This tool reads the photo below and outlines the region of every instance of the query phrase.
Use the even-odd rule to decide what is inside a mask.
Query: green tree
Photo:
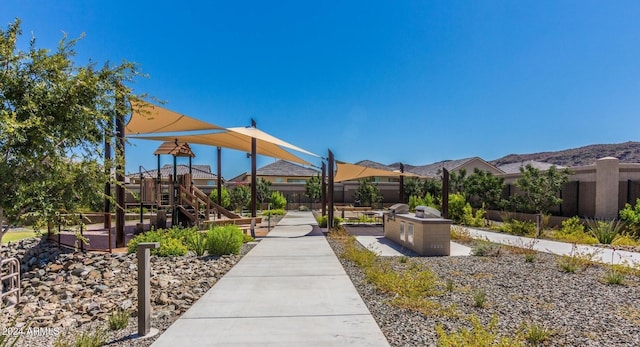
[[[318,200],[321,196],[321,187],[322,189],[320,176],[312,176],[305,184],[305,196],[306,196],[314,202]]]
[[[426,179],[423,184],[424,186],[423,190],[425,194],[429,194],[433,197],[434,201],[434,203],[439,205],[442,194],[442,181],[439,179]]]
[[[71,212],[96,199],[96,192],[102,191],[98,183],[108,180],[101,162],[104,136],[113,136],[112,120],[116,109],[123,114],[129,113],[124,106],[128,103],[115,103],[116,95],[124,101],[135,97],[125,84],[133,80],[138,74],[135,64],[125,62],[117,66],[105,64],[99,68],[94,62],[84,66],[76,65],[72,58],[75,54],[74,48],[79,39],[68,40],[64,36],[55,51],[37,48],[33,38],[27,51],[18,50],[17,41],[21,34],[20,20],[16,19],[6,30],[0,29],[0,193],[0,225],[7,223],[0,234],[0,239],[11,225],[17,224],[26,213],[38,225],[43,225],[61,211]]]
[[[501,208],[501,197],[504,187],[504,178],[499,178],[488,172],[475,168],[473,174],[469,175],[464,183],[465,189],[465,197],[473,207],[479,208],[484,204],[487,208],[492,209]]]
[[[415,201],[415,198],[420,198],[424,197],[425,193],[424,189],[424,185],[418,178],[414,177],[408,177],[404,179],[404,196],[406,202],[410,200],[406,200],[413,196]]]
[[[271,196],[271,182],[268,181],[261,177],[257,179],[256,184],[256,194],[257,194],[256,198],[259,203],[261,203],[268,202]]]
[[[270,202],[271,204],[273,209],[284,209],[287,203],[286,199],[282,193],[278,191],[273,191],[270,198]]]
[[[464,193],[465,189],[465,185],[467,178],[467,173],[465,169],[462,169],[457,172],[451,172],[449,178],[449,193]]]
[[[562,203],[562,198],[558,197],[560,192],[569,179],[570,172],[567,168],[560,170],[555,166],[551,166],[548,171],[541,171],[529,164],[520,168],[522,176],[515,181],[516,185],[519,189],[520,193],[514,197],[516,205],[525,212],[532,212],[544,214],[548,214],[551,208]]]
[[[231,203],[230,194],[227,188],[223,186],[222,188],[221,186],[221,206],[225,208],[225,209],[229,209],[231,207]],[[218,191],[216,187],[210,194],[210,198],[215,202],[217,202]]]
[[[354,195],[354,200],[359,201],[362,206],[373,206],[374,204],[382,201],[382,196],[378,187],[372,183],[372,179],[370,178],[360,179],[360,183]]]
[[[619,211],[620,219],[625,223],[625,227],[626,231],[635,237],[640,239],[640,197],[636,201],[635,205],[633,205],[626,203],[624,208]]]
[[[236,210],[240,211],[241,210],[249,205],[251,196],[251,192],[249,187],[245,185],[237,185],[229,191],[231,207],[232,207]]]

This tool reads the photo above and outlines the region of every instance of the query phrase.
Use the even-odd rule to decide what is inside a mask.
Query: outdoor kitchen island
[[[384,236],[404,247],[410,249],[420,255],[427,256],[446,256],[450,255],[450,228],[452,221],[448,219],[441,218],[437,210],[432,209],[421,206],[416,207],[416,213],[409,213],[408,206],[404,204],[398,204],[391,207],[386,215],[384,222]]]

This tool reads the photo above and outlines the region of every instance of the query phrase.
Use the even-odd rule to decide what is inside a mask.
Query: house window
[[[283,178],[279,177],[278,177],[276,178],[275,179],[275,183],[281,183],[283,182]]]
[[[304,179],[293,179],[289,178],[291,179],[287,179],[287,183],[306,183],[306,180]]]

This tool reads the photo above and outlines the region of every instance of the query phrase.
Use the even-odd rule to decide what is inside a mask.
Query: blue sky
[[[167,102],[164,107],[226,127],[247,126],[252,116],[262,130],[324,157],[330,148],[339,160],[350,162],[368,159],[388,164],[399,161],[416,165],[477,155],[489,161],[511,153],[552,151],[592,144],[638,141],[640,118],[640,1],[185,1],[149,1],[3,0],[0,4],[0,23],[4,28],[16,17],[21,18],[24,44],[34,33],[39,47],[54,48],[64,31],[71,37],[87,34],[77,47],[77,63],[132,60],[150,77],[138,80],[133,86],[136,93],[147,93]],[[127,148],[127,171],[137,171],[139,165],[152,169],[157,165],[152,153],[160,143],[137,141]],[[250,161],[242,152],[223,150],[223,176],[228,179],[250,169]],[[195,163],[215,165],[215,148],[195,146]],[[274,161],[269,158],[259,157],[259,167]],[[304,156],[318,166],[320,160]]]

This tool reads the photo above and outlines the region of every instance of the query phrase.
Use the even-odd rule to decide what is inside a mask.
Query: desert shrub
[[[128,326],[130,316],[130,312],[127,310],[121,310],[119,309],[114,311],[109,315],[108,320],[108,325],[110,330],[119,330],[123,329]]]
[[[626,233],[621,233],[616,236],[612,242],[611,245],[618,246],[640,246],[640,242],[637,240],[632,236]]]
[[[129,254],[137,252],[137,246],[139,243],[150,242],[161,242],[165,236],[164,231],[162,230],[151,230],[136,236],[130,240],[127,246]],[[155,249],[151,249],[151,254],[157,254],[159,250]]]
[[[539,345],[544,342],[548,340],[553,334],[553,330],[547,328],[543,326],[536,324],[529,324],[524,327],[524,337],[526,341],[533,345]]]
[[[597,239],[599,243],[604,244],[611,244],[612,242],[620,232],[623,226],[624,226],[623,222],[616,220],[604,221],[587,219],[587,224],[589,228],[590,233]]]
[[[640,238],[640,198],[638,198],[635,205],[633,206],[627,203],[623,209],[619,211],[619,215],[621,219],[624,223],[627,231],[632,237],[636,238]]]
[[[571,234],[585,232],[585,230],[584,226],[580,220],[580,218],[576,216],[575,216],[561,222],[561,227],[560,231],[565,234]]]
[[[283,209],[270,209],[272,210],[268,210],[262,211],[262,215],[265,216],[276,216],[276,215],[280,216],[285,215],[285,210]]]
[[[459,224],[463,222],[464,209],[467,203],[463,194],[459,193],[449,194],[449,202],[448,206],[449,208],[448,213],[449,211],[449,218],[455,223]]]
[[[500,245],[491,242],[487,240],[480,240],[475,241],[473,246],[471,248],[471,254],[475,256],[495,256],[499,255]]]
[[[179,240],[171,238],[166,238],[160,242],[160,247],[158,250],[158,256],[165,257],[178,256],[182,256],[186,255],[188,251],[188,247]]]
[[[191,239],[194,235],[198,234],[195,227],[191,228],[185,228],[181,226],[175,226],[165,231],[165,232],[168,237],[176,239],[182,242],[183,244],[188,245],[189,239]]]
[[[203,256],[208,247],[206,234],[196,232],[188,236],[187,241],[187,245],[190,250],[196,253],[197,256]]]
[[[473,210],[470,204],[467,202],[463,209],[463,212],[461,224],[474,227],[480,227],[485,225],[485,219],[486,211],[484,207],[477,209],[477,210],[474,216]]]
[[[437,295],[439,283],[436,275],[431,270],[418,267],[410,267],[404,271],[396,271],[385,263],[365,269],[365,274],[368,280],[382,291],[392,293],[405,298],[416,299]]]
[[[74,340],[70,340],[66,334],[60,334],[54,342],[54,347],[100,347],[106,344],[108,335],[106,331],[102,329],[98,328],[99,329],[85,331],[75,336]]]
[[[151,254],[164,257],[171,256],[181,256],[186,254],[188,250],[187,246],[179,239],[171,236],[172,235],[164,230],[153,230],[136,236],[128,242],[128,254],[135,253],[137,250],[138,243],[151,242],[158,242],[161,247],[149,250]]]
[[[605,273],[605,275],[604,280],[609,284],[615,285],[619,285],[623,284],[624,280],[624,274],[616,270],[613,266],[610,270]]]
[[[275,191],[271,193],[270,202],[271,204],[274,209],[284,209],[286,205],[287,201],[283,194],[279,191]]]
[[[449,279],[447,279],[446,284],[446,291],[449,292],[453,292],[455,288],[455,284],[453,280]]]
[[[321,216],[317,218],[318,225],[322,228],[326,228],[327,226],[328,220],[328,216],[324,215],[326,216]],[[334,216],[334,223],[333,228],[337,228],[342,222],[343,221],[342,218],[338,217],[339,216]]]
[[[481,308],[485,307],[486,303],[487,295],[485,290],[483,289],[477,289],[473,294],[474,303],[475,307]]]
[[[585,228],[578,216],[575,216],[563,221],[561,224],[561,228],[553,232],[550,236],[555,240],[573,243],[586,244],[595,244],[599,241],[589,233],[585,232]]]
[[[377,256],[371,251],[360,247],[351,239],[345,243],[345,246],[341,256],[343,258],[353,262],[359,266],[363,268],[370,267],[374,262]]]
[[[473,239],[470,234],[470,232],[466,228],[459,226],[455,225],[451,225],[450,230],[450,235],[452,240],[463,241],[472,241]]]
[[[255,241],[255,238],[250,235],[248,235],[244,233],[243,234],[243,243],[246,243]]]
[[[437,345],[443,347],[457,347],[461,346],[478,347],[492,346],[507,347],[525,346],[523,340],[519,334],[513,337],[499,336],[498,331],[498,320],[497,316],[493,316],[487,327],[483,326],[479,320],[475,315],[471,315],[469,319],[471,324],[471,329],[464,327],[449,333],[446,332],[442,324],[436,325],[436,332],[438,340]]]
[[[509,219],[499,226],[499,231],[515,235],[522,236],[533,236],[537,235],[537,229],[536,224],[530,221],[522,221],[515,219]]]
[[[218,226],[214,227],[207,232],[207,241],[209,254],[219,256],[223,255],[236,254],[240,252],[243,242],[243,233],[237,225],[227,225],[225,226]]]
[[[558,261],[558,265],[562,271],[569,273],[574,273],[579,269],[584,272],[588,267],[594,264],[596,256],[598,252],[585,252],[587,251],[582,252],[578,251],[577,247],[574,245],[569,255],[562,255]]]

